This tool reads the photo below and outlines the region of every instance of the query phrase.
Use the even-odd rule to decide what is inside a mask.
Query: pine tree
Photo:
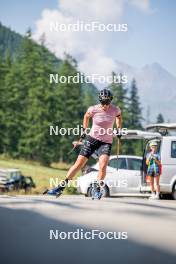
[[[80,114],[82,110],[83,106],[81,99],[81,87],[80,83],[60,83],[56,89],[57,103],[57,112],[56,116],[59,121],[62,128],[73,128],[77,126],[78,125],[82,125],[82,118]],[[66,135],[60,137],[60,147],[59,151],[60,155],[60,160],[68,161],[70,158],[67,154],[72,146],[72,141],[76,139],[74,135]],[[59,71],[59,76],[76,76],[77,72],[78,72],[76,68],[75,67],[75,62],[70,56],[66,56],[64,61]]]
[[[156,123],[164,123],[164,118],[162,114],[160,114],[162,113],[158,114],[157,118]]]
[[[151,110],[149,105],[148,104],[147,108],[145,122],[146,120],[146,125],[150,124]]]
[[[128,115],[127,104],[128,100],[127,95],[127,90],[122,83],[116,83],[114,80],[116,79],[116,75],[113,71],[112,76],[113,80],[112,84],[109,85],[108,88],[109,89],[112,91],[113,95],[113,99],[112,103],[120,108],[122,112],[123,127],[128,127],[128,119],[129,119]]]
[[[107,87],[112,91],[113,95],[113,98],[112,103],[116,106],[120,107],[122,115],[122,127],[124,128],[128,128],[128,112],[127,107],[128,101],[127,92],[127,88],[121,83],[119,83],[115,82],[116,76],[117,76],[116,73],[112,72],[112,78],[113,82]],[[126,152],[128,145],[129,144],[125,141],[121,141],[120,154],[122,154]],[[116,144],[113,144],[112,149],[112,153],[116,154]]]
[[[20,140],[19,144],[19,148],[20,154],[28,158],[32,159],[37,160],[46,165],[48,165],[56,158],[55,155],[56,154],[55,149],[57,145],[54,139],[49,134],[49,127],[53,121],[54,115],[55,100],[53,91],[53,87],[49,83],[49,75],[52,71],[53,66],[46,49],[43,45],[40,49],[30,40],[30,34],[29,34],[24,44],[23,53],[23,62],[21,66],[21,69],[24,74],[25,81],[27,84],[27,88],[28,92],[27,96],[25,112],[25,118],[23,134]]]
[[[92,105],[95,105],[97,102],[97,98],[98,92],[96,88],[92,85],[91,87],[90,83],[88,86],[86,83],[82,83],[84,84],[81,84],[81,99],[83,107],[82,112],[82,114],[84,114],[88,107]]]
[[[3,60],[1,56],[0,57],[0,153],[3,153],[5,146],[5,140],[6,122],[4,117],[4,113],[6,108],[6,96],[5,81],[5,77],[7,73],[8,69],[6,64]]]
[[[27,38],[24,39],[25,53],[22,47],[20,57],[13,62],[10,70],[6,76],[5,80],[6,92],[6,99],[7,97],[6,106],[6,110],[4,115],[6,122],[6,152],[15,157],[19,157],[18,145],[21,138],[24,132],[24,128],[26,117],[26,109],[28,93],[31,83],[33,76],[33,66],[29,63],[29,59],[27,59],[26,53],[32,54],[33,48],[31,40],[29,45]]]
[[[129,129],[142,129],[142,119],[143,121],[142,114],[142,110],[140,104],[138,93],[138,90],[135,79],[133,79],[131,83],[131,85],[129,93],[129,104],[128,108],[129,114]],[[138,140],[130,140],[130,142],[128,142],[127,153],[129,153],[133,155],[141,155],[142,153],[141,142]]]
[[[47,166],[53,161],[60,159],[66,161],[71,161],[75,157],[66,155],[72,146],[72,141],[79,137],[74,135],[66,136],[50,136],[49,131],[50,125],[66,128],[72,128],[82,124],[82,116],[88,106],[95,103],[95,87],[83,84],[65,83],[53,84],[49,83],[49,73],[58,73],[67,77],[71,75],[73,76],[77,74],[77,62],[68,54],[63,62],[59,60],[44,47],[45,43],[44,36],[41,40],[41,46],[31,40],[31,31],[29,30],[23,39],[22,44],[15,56],[7,50],[5,55],[3,48],[3,60],[0,60],[0,153],[6,153],[13,157],[21,157],[39,161]]]
[[[128,109],[129,115],[129,128],[134,129],[141,129],[142,127],[142,107],[141,109],[138,93],[138,88],[137,88],[135,79],[133,79],[131,85],[129,99],[129,105]]]

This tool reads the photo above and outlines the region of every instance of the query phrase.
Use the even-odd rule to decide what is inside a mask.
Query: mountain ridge
[[[147,64],[140,68],[137,68],[129,64],[116,60],[116,73],[126,74],[128,77],[129,83],[134,77],[136,80],[139,92],[140,100],[142,105],[144,118],[148,119],[147,113],[149,107],[151,110],[151,122],[155,122],[156,116],[161,112],[166,120],[172,121],[176,121],[174,102],[176,98],[176,77],[168,71],[160,64],[156,62],[149,64]],[[5,51],[9,48],[11,54],[13,59],[18,52],[18,49],[24,37],[18,33],[5,26],[0,22],[0,51],[4,58],[5,54]],[[90,90],[90,93],[96,94],[97,89],[93,84],[89,85],[83,85],[84,89]],[[62,60],[56,57],[52,52],[48,51],[52,56],[56,64],[59,64]]]
[[[156,120],[156,116],[160,113],[162,113],[165,119],[171,121],[175,121],[176,118],[175,115],[174,98],[176,98],[176,77],[168,71],[160,64],[156,62],[149,64],[144,65],[142,68],[137,68],[125,63],[116,60],[117,70],[122,73],[127,75],[129,82],[135,77],[137,84],[141,101],[143,108],[143,114],[145,118],[149,107],[151,110],[151,122],[155,122],[153,121]]]

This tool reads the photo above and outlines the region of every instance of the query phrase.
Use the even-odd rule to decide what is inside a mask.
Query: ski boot
[[[94,182],[92,186],[92,200],[96,199],[100,200],[103,194],[100,186],[98,182]]]
[[[61,186],[63,185],[61,184],[59,185],[57,185],[59,186],[50,190],[46,189],[43,193],[44,196],[46,194],[56,196],[57,199],[62,193],[65,188],[65,186]]]

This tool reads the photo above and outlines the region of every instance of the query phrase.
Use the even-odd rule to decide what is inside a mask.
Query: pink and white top
[[[112,143],[113,137],[112,133],[113,129],[114,122],[116,117],[121,115],[121,111],[119,107],[113,106],[115,105],[110,104],[108,109],[106,111],[102,109],[101,105],[99,103],[98,105],[90,106],[87,111],[90,115],[92,118],[92,127],[89,135],[94,138],[103,142],[108,143]]]

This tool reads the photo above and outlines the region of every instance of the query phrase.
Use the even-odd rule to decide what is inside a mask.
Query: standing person
[[[83,167],[84,167],[90,156],[96,151],[98,151],[99,159],[99,169],[96,186],[96,196],[100,199],[102,194],[101,189],[99,182],[104,180],[106,173],[106,168],[108,164],[113,138],[113,127],[115,120],[118,131],[122,126],[121,110],[118,106],[114,106],[111,102],[113,98],[111,91],[107,89],[102,89],[99,94],[99,98],[100,104],[94,105],[95,106],[90,106],[84,116],[83,123],[83,128],[84,132],[81,136],[81,139],[85,139],[83,146],[79,154],[75,163],[69,170],[66,177],[58,187],[50,190],[47,190],[43,193],[59,196],[63,191],[69,180],[72,180],[76,173]],[[90,118],[92,120],[92,127],[89,135],[86,134],[86,130],[88,127]]]
[[[157,151],[157,147],[158,145],[156,141],[152,141],[150,144],[150,152],[147,154],[146,159],[146,165],[148,166],[147,173],[147,177],[149,177],[151,190],[151,199],[159,199],[160,197],[160,188],[159,184],[160,176],[160,172],[161,160],[160,155]],[[156,195],[155,192],[154,187],[154,183],[155,181],[156,189]]]

